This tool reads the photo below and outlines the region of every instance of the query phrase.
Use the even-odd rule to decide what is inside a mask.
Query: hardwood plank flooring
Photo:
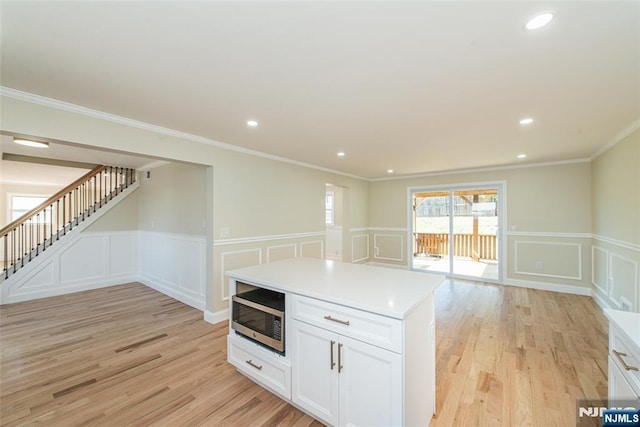
[[[203,321],[201,312],[137,283],[0,307],[0,426],[45,424],[51,426],[148,426],[319,426],[323,425],[266,391],[235,371],[226,361],[226,323],[211,325]],[[607,321],[590,298],[527,289],[458,281],[447,281],[436,291],[437,413],[431,426],[537,425],[575,425],[575,401],[579,397],[605,398],[607,389]]]
[[[430,426],[576,426],[576,400],[582,398],[607,399],[608,322],[599,308],[590,297],[489,284],[448,280],[436,291],[436,415]]]

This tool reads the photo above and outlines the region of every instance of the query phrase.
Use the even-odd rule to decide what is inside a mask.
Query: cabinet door
[[[399,426],[403,425],[402,390],[402,362],[401,355],[355,340],[340,336],[340,366],[339,380],[340,396],[340,426]]]
[[[293,320],[291,332],[292,336],[293,352],[292,401],[317,418],[331,425],[337,425],[338,419],[338,392],[337,357],[338,335],[317,327]]]
[[[640,396],[634,391],[622,372],[613,359],[609,355],[608,366],[609,375],[608,380],[608,398],[610,406],[618,406],[617,400],[624,401],[620,403],[636,400],[640,403]]]

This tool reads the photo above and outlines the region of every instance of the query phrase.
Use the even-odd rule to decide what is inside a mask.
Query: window
[[[334,192],[326,192],[325,205],[325,221],[326,225],[333,225],[334,223]]]
[[[11,221],[15,220],[47,200],[48,197],[44,196],[11,196],[10,200],[11,212]]]

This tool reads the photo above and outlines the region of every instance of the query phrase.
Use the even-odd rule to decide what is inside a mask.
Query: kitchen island
[[[228,341],[228,360],[242,373],[324,423],[331,425],[379,426],[427,426],[434,413],[435,403],[435,333],[433,293],[444,277],[404,270],[313,259],[294,258],[228,272],[231,295],[235,295],[238,288],[245,284],[278,292],[285,296],[283,323],[284,352],[274,351],[236,332],[231,326]]]

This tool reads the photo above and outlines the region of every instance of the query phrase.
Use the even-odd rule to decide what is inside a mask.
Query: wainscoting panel
[[[388,234],[374,233],[373,237],[374,241],[374,251],[373,255],[374,259],[400,262],[404,261],[403,251],[404,253],[404,237],[400,234]]]
[[[369,259],[369,242],[370,242],[368,234],[361,234],[357,235],[352,235],[352,263],[367,262]]]
[[[592,283],[598,292],[600,292],[605,297],[609,295],[609,289],[608,285],[609,281],[608,265],[609,252],[596,246],[592,246]]]
[[[229,300],[229,283],[226,273],[231,270],[297,257],[309,257],[324,258],[324,241],[325,231],[317,232],[297,233],[285,235],[269,235],[216,240],[213,245],[213,276],[214,280],[212,293],[213,309],[205,313],[205,318],[219,320],[228,318]]]
[[[220,284],[227,284],[226,276],[226,272],[231,270],[262,264],[262,248],[255,248],[250,249],[221,252],[220,263]],[[228,286],[221,286],[221,299],[224,301],[229,299],[229,290]]]
[[[136,242],[132,242],[131,233],[125,234],[114,234],[110,236],[109,245],[109,256],[110,262],[108,265],[110,269],[110,276],[114,278],[123,276],[130,277],[137,274],[138,267],[137,264],[137,246]]]
[[[318,241],[302,242],[300,244],[300,250],[302,258],[303,257],[324,259],[324,241],[320,240],[316,240]]]
[[[107,264],[109,260],[107,253],[108,236],[99,235],[84,236],[65,248],[60,255],[60,284],[79,283],[86,281],[93,281],[106,277],[106,272]]]
[[[267,247],[267,258],[266,263],[270,262],[285,259],[293,258],[297,256],[297,245],[293,243],[289,244],[281,245]]]
[[[4,304],[65,294],[125,283],[137,280],[136,261],[137,231],[112,233],[81,233],[65,236],[64,240],[53,246],[0,286],[0,303]]]
[[[640,245],[613,239],[593,234],[592,247],[592,292],[595,301],[603,308],[626,309],[640,313]]]
[[[205,237],[165,233],[139,231],[139,278],[142,283],[197,309],[204,310],[206,306],[206,241]]]
[[[48,260],[32,272],[18,285],[10,286],[11,294],[13,296],[27,296],[31,294],[36,294],[40,291],[47,290],[52,290],[54,286],[57,282],[56,277],[56,269],[57,265],[53,259]]]
[[[637,303],[638,289],[638,263],[631,259],[612,253],[610,256],[610,288],[609,292],[610,302],[614,303],[617,308],[623,308],[622,305],[623,300],[631,304],[630,311],[638,311]]]
[[[150,233],[141,231],[139,234],[139,241],[138,245],[140,262],[139,265],[139,271],[141,275],[153,280],[158,281],[162,280],[162,274],[163,270],[160,266],[162,257],[162,235],[155,233]]]
[[[515,273],[519,274],[546,277],[565,279],[582,280],[582,245],[575,243],[545,242],[533,241],[516,241],[514,247],[514,258]]]

